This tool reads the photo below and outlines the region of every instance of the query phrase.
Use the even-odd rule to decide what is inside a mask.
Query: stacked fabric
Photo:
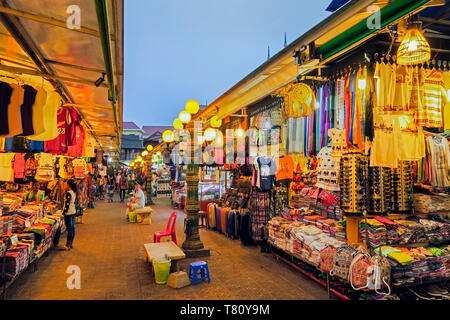
[[[387,244],[390,245],[395,245],[400,244],[401,240],[401,239],[399,235],[398,228],[399,227],[397,223],[384,217],[378,216],[377,216],[373,218],[384,224],[386,228],[387,232],[386,234],[387,240]]]
[[[425,233],[425,229],[423,225],[415,221],[407,220],[397,220],[396,222],[405,229],[398,229],[402,244],[406,244],[423,243],[429,241]]]
[[[8,279],[12,279],[14,277],[28,266],[28,255],[27,250],[28,250],[27,246],[20,246],[8,249],[4,258],[0,258],[0,267],[3,268],[3,263],[5,267],[5,273]]]
[[[413,198],[414,200],[414,207],[416,212],[420,213],[424,213],[448,211],[448,209],[450,206],[450,198],[446,195],[434,195],[418,194],[414,194]]]
[[[366,239],[366,233],[367,231],[368,244],[372,247],[377,247],[381,246],[386,245],[387,230],[384,224],[375,219],[366,219],[361,222],[359,226],[360,238],[362,239]]]
[[[15,221],[13,216],[2,216],[4,217],[0,217],[0,234],[8,234],[12,233],[15,225]]]
[[[441,227],[439,222],[434,221],[432,220],[424,219],[420,219],[419,221],[424,227],[426,235],[431,244],[438,244],[442,242],[443,240],[442,234],[440,232]]]

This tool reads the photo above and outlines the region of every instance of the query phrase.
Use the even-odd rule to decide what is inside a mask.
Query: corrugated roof
[[[147,138],[153,136],[155,133],[160,132],[161,134],[166,130],[170,130],[173,128],[170,126],[143,126],[142,129],[144,132],[143,136]]]
[[[123,122],[123,129],[126,130],[140,130],[140,128],[133,122]]]

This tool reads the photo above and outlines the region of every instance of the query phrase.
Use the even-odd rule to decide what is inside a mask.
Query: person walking
[[[108,202],[113,202],[114,193],[115,185],[115,180],[113,175],[112,174],[108,177],[107,184],[107,190]]]
[[[77,186],[74,180],[70,179],[67,183],[63,210],[64,220],[66,226],[67,232],[67,240],[64,249],[68,251],[73,248],[73,242],[75,235],[75,229],[76,207],[75,202],[76,198],[76,194]]]
[[[115,180],[116,188],[116,189],[119,194],[120,190],[120,184],[121,176],[121,172],[119,171],[120,172],[116,172]]]
[[[124,173],[122,173],[120,177],[119,183],[120,193],[120,202],[124,202],[126,191],[128,188],[128,182],[126,177]]]

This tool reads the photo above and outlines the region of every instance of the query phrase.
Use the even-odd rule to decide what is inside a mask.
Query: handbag
[[[351,285],[354,290],[359,290],[364,289],[368,287],[368,282],[370,271],[372,264],[370,256],[366,249],[359,247],[356,251],[357,253],[355,254],[350,266],[348,278]]]
[[[390,285],[391,271],[391,267],[388,261],[385,257],[378,255],[374,255],[371,259],[371,264],[373,265],[373,269],[371,270],[371,274],[369,277],[369,281],[372,281],[372,284],[368,283],[369,288],[374,287],[377,294],[390,295],[391,291]],[[378,291],[378,287],[387,288],[387,293],[382,292]]]
[[[324,272],[328,273],[332,270],[334,257],[337,252],[337,249],[332,246],[328,246],[321,251],[320,252],[320,270]]]
[[[351,264],[354,258],[356,251],[354,247],[348,245],[344,245],[338,249],[333,259],[332,268],[330,272],[330,276],[336,276],[345,281],[347,281]]]

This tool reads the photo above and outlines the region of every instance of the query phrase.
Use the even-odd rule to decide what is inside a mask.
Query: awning
[[[295,80],[299,74],[299,70],[295,61],[294,53],[314,43],[313,49],[318,54],[317,63],[323,64],[362,44],[382,30],[367,28],[367,19],[374,13],[373,8],[379,8],[381,13],[382,28],[395,23],[399,20],[410,14],[419,12],[428,6],[442,5],[442,0],[420,0],[416,1],[406,0],[387,1],[383,0],[352,0],[340,7],[331,15],[294,41],[263,64],[210,104],[195,116],[196,119],[202,119],[206,124],[213,115],[217,115],[219,119],[223,119],[274,92],[278,89]]]
[[[0,70],[33,75],[43,77],[60,93],[66,104],[74,106],[80,112],[85,128],[94,136],[106,155],[116,155],[120,149],[120,139],[123,105],[123,0],[42,0],[38,1],[20,0],[1,0],[0,5]],[[102,77],[103,72],[105,81],[99,86],[95,85],[96,80]],[[77,20],[70,18],[79,13],[80,25],[76,26]]]

